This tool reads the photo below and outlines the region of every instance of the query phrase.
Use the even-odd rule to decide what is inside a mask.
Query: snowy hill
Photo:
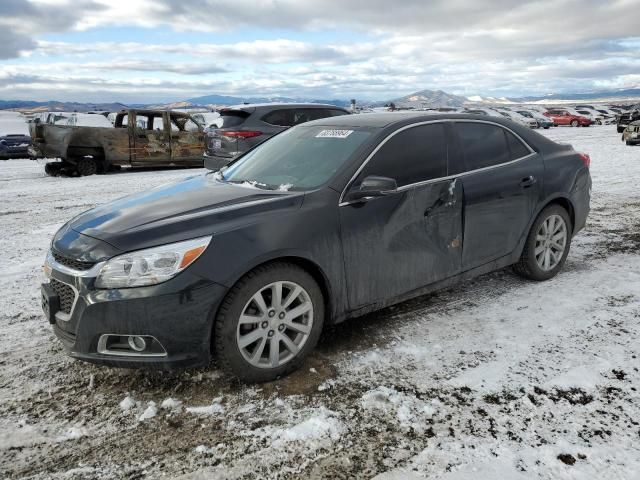
[[[427,108],[450,107],[461,107],[468,100],[464,97],[447,93],[441,90],[433,90],[425,89],[396,99],[390,100],[392,102],[399,108]]]

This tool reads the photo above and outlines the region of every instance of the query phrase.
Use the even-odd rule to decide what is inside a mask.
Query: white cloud
[[[178,99],[191,94],[216,93],[259,95],[327,96],[383,98],[423,88],[439,88],[458,93],[513,94],[637,85],[640,63],[637,0],[549,0],[530,3],[511,0],[433,0],[406,0],[392,5],[386,0],[266,1],[170,0],[1,0],[0,13],[0,74],[0,95],[34,95],[43,84],[51,91],[85,94],[97,89],[115,94],[163,95]],[[211,32],[215,42],[186,43],[178,34],[174,44],[108,41],[79,43],[41,40],[45,33],[75,31],[78,37],[82,32],[105,26],[132,26],[170,32],[190,31]],[[287,39],[250,39],[252,30],[276,29],[280,32],[297,31],[295,38],[305,38],[305,31],[324,31],[322,38],[331,38],[331,29],[360,32],[352,37],[338,34],[333,41]],[[225,33],[233,29],[247,33],[247,41],[224,42]]]

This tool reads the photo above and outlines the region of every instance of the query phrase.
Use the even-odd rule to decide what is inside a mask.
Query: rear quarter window
[[[515,160],[526,156],[531,153],[528,147],[512,133],[504,129],[505,136],[506,135],[510,153],[510,159]]]
[[[220,112],[220,120],[216,123],[221,124],[218,128],[236,127],[244,123],[250,114],[244,111],[240,110],[230,110],[224,111],[224,110]]]

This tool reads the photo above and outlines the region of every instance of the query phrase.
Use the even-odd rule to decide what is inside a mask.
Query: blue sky
[[[430,1],[346,0],[303,1],[299,0],[235,1],[201,0],[1,0],[0,5],[0,99],[148,102],[176,101],[207,94],[250,96],[284,96],[304,98],[351,98],[385,100],[426,88],[464,95],[514,96],[640,87],[640,35],[637,0],[562,0],[527,2],[508,0],[434,0]]]

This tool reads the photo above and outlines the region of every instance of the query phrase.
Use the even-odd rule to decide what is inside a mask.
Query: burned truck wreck
[[[58,158],[62,160],[45,164],[45,172],[50,175],[91,175],[125,167],[203,166],[202,155],[204,144],[203,127],[186,113],[152,110],[133,110],[120,111],[116,116],[113,127],[105,127],[62,125],[50,124],[37,120],[28,125],[34,143],[29,153],[33,157]]]

